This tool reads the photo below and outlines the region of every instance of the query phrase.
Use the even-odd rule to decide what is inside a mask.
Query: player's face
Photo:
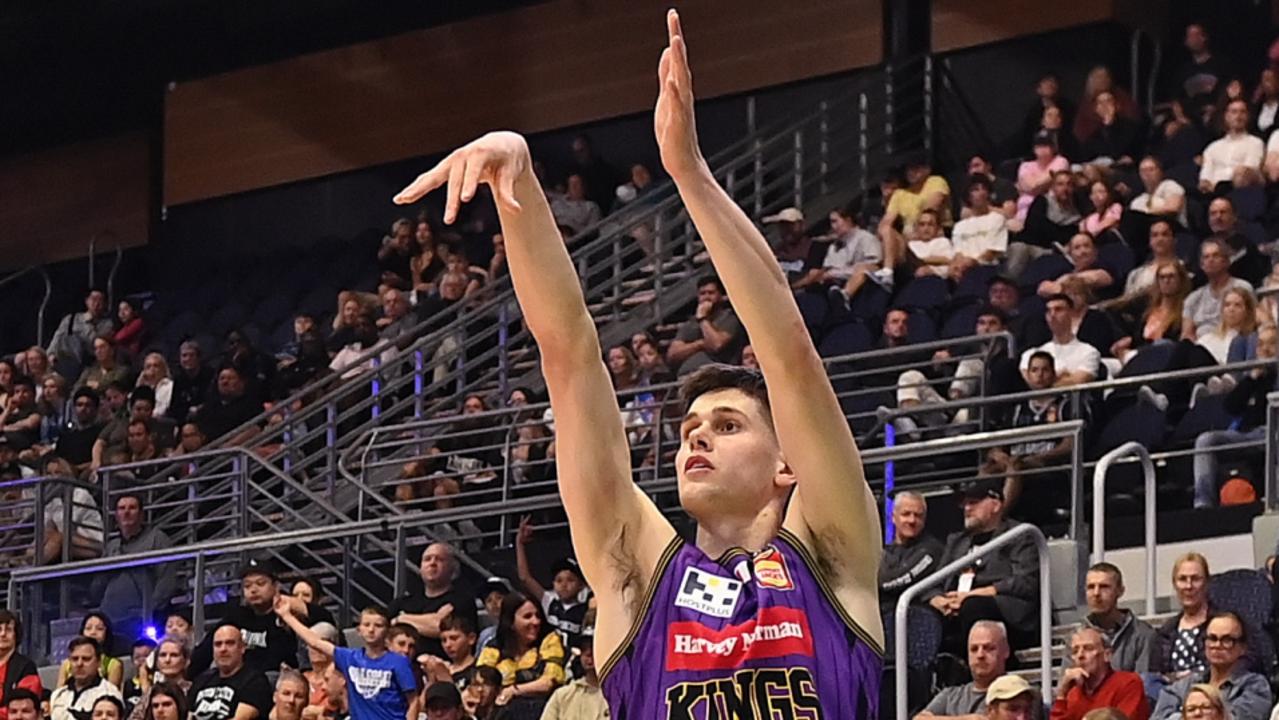
[[[785,468],[775,434],[761,404],[740,390],[722,389],[703,394],[694,401],[681,425],[681,443],[675,459],[681,505],[696,519],[731,513],[755,513],[787,491],[795,480]]]
[[[553,579],[553,588],[557,595],[563,600],[568,600],[576,597],[581,591],[584,585],[581,579],[571,571],[567,570],[562,570],[557,573]]]

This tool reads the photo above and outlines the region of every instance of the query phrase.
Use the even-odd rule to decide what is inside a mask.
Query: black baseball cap
[[[974,481],[962,487],[959,492],[962,500],[980,500],[988,498],[998,499],[1002,502],[1005,498],[1003,489],[1004,485],[1004,480],[1000,478],[987,478]]]
[[[428,686],[425,693],[425,704],[427,708],[456,708],[461,707],[462,703],[461,693],[453,683],[447,682],[435,682]]]
[[[274,581],[278,581],[279,570],[276,564],[268,558],[251,558],[241,566],[239,576],[242,579],[254,574],[265,575]]]
[[[569,557],[565,557],[554,563],[551,568],[552,578],[557,575],[562,571],[568,570],[574,574],[585,583],[585,578],[577,561],[573,558]]]
[[[510,583],[504,578],[493,576],[486,579],[484,583],[480,586],[478,597],[482,600],[495,591],[505,595],[509,594],[513,591]]]

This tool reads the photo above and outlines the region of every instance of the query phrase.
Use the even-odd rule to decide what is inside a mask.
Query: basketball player
[[[791,718],[872,718],[876,715],[882,638],[876,593],[880,527],[853,438],[779,266],[755,226],[713,179],[697,145],[690,73],[678,15],[668,15],[669,45],[661,56],[655,128],[664,167],[673,179],[751,338],[762,372],[713,365],[690,375],[683,392],[687,403],[676,464],[681,505],[699,523],[695,546],[684,543],[657,508],[632,481],[627,441],[597,336],[571,262],[537,181],[524,139],[512,133],[491,133],[456,151],[401,192],[395,201],[408,204],[447,181],[446,223],[454,221],[459,203],[469,201],[482,181],[493,188],[507,245],[509,267],[524,317],[540,348],[543,369],[556,419],[558,479],[577,557],[598,598],[596,644],[601,683],[616,719]]]

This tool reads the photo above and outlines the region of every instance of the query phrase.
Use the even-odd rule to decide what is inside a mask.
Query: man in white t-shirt
[[[1248,133],[1249,108],[1246,100],[1239,99],[1230,102],[1226,107],[1224,117],[1225,135],[1207,146],[1203,153],[1199,184],[1200,190],[1210,194],[1220,183],[1229,182],[1237,186],[1250,184],[1258,178],[1267,148],[1261,139]]]
[[[1164,176],[1162,164],[1156,157],[1149,155],[1140,160],[1139,175],[1145,191],[1130,202],[1130,209],[1150,215],[1163,217],[1174,220],[1183,227],[1187,227],[1185,189],[1177,182]]]
[[[953,257],[949,272],[951,278],[958,282],[969,269],[977,265],[995,265],[1003,261],[1008,247],[1007,217],[991,207],[992,185],[984,176],[974,175],[969,181],[966,200],[971,214],[955,224],[952,233]]]
[[[944,278],[948,277],[955,252],[951,242],[942,231],[939,212],[931,209],[925,209],[920,212],[913,229],[913,239],[908,243],[908,247],[913,256],[920,264],[915,273],[916,277],[934,275]]]
[[[1046,321],[1053,338],[1043,345],[1026,350],[1020,357],[1020,369],[1029,384],[1028,370],[1030,357],[1037,351],[1048,352],[1053,358],[1057,376],[1054,386],[1063,387],[1091,382],[1097,378],[1100,364],[1100,352],[1093,346],[1078,340],[1073,325],[1073,301],[1064,293],[1047,298],[1045,316]]]

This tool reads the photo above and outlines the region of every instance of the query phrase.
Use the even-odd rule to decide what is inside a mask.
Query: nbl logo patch
[[[779,550],[771,545],[754,558],[754,572],[757,582],[761,587],[787,591],[794,589],[794,584],[788,569],[785,557]]]
[[[675,601],[676,606],[687,608],[708,615],[725,618],[731,617],[743,587],[741,581],[712,574],[693,567],[687,567]]]

